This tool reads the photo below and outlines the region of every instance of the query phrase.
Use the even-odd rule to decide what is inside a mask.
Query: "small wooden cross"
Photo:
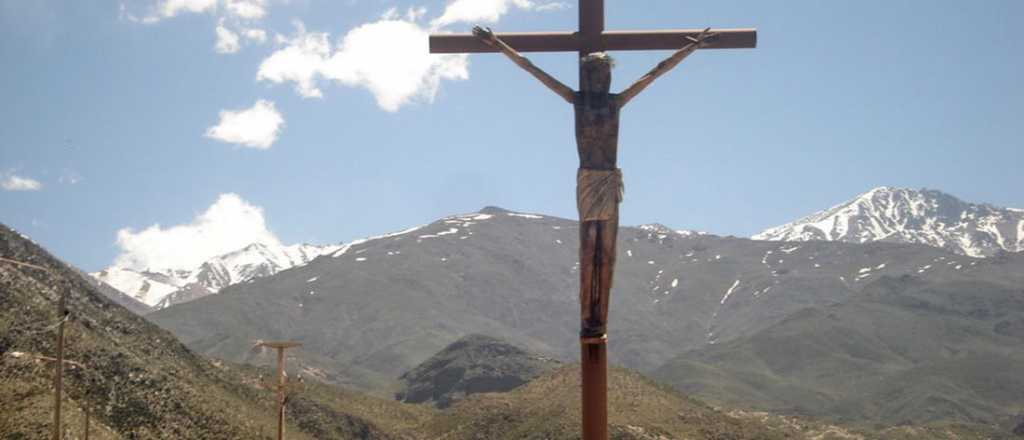
[[[285,381],[285,350],[302,346],[302,344],[294,341],[267,341],[259,340],[254,344],[253,348],[265,347],[275,349],[277,356],[277,371],[276,384],[275,388],[277,392],[277,410],[278,414],[277,439],[283,440],[284,436],[284,408],[286,401],[286,390],[288,387]]]

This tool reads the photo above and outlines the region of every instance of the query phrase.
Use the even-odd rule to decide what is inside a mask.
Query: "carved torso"
[[[577,92],[575,98],[574,106],[575,112],[576,136],[581,168],[604,170],[615,170],[617,161],[617,146],[619,131],[619,106],[616,94],[585,94]]]

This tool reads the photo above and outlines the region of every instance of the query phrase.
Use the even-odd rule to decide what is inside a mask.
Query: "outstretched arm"
[[[713,40],[717,35],[710,32],[710,28],[707,28],[696,37],[687,37],[688,44],[660,63],[654,68],[618,95],[620,107],[625,105],[639,94],[658,78],[673,69],[687,57],[705,44]]]
[[[501,40],[488,28],[483,28],[476,25],[473,29],[473,34],[486,44],[493,47],[497,48],[516,64],[528,72],[570,104],[574,102],[574,91],[567,86],[537,67],[531,62]]]

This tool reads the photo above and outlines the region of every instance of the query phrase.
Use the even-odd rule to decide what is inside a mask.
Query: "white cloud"
[[[453,0],[446,8],[442,15],[431,22],[433,27],[438,28],[451,24],[462,22],[473,23],[478,23],[482,22],[491,23],[497,22],[501,16],[507,13],[510,7],[517,7],[523,9],[530,9],[534,7],[534,3],[529,0]]]
[[[265,30],[256,28],[250,28],[248,29],[243,29],[242,34],[248,39],[255,42],[259,43],[263,43],[267,41],[267,34]]]
[[[273,102],[260,99],[251,108],[238,110],[222,110],[219,115],[220,119],[217,125],[209,128],[204,136],[225,142],[258,149],[269,149],[278,137],[284,124],[283,116],[277,111]]]
[[[0,175],[0,188],[1,188],[7,191],[37,191],[42,189],[43,185],[38,181],[31,178],[19,176],[12,173],[7,173],[4,175]]]
[[[534,10],[543,12],[550,11],[564,10],[571,7],[568,3],[562,2],[552,2],[550,3],[542,4],[535,6]]]
[[[237,17],[249,20],[262,19],[266,14],[266,0],[225,0],[225,6],[228,12]]]
[[[249,203],[236,194],[223,194],[203,213],[195,217],[190,223],[164,228],[157,224],[137,232],[129,228],[119,230],[117,234],[117,245],[122,249],[115,261],[116,265],[138,270],[192,269],[210,258],[240,249],[252,243],[262,243],[270,245],[280,245],[279,239],[267,228],[262,209]]]
[[[134,14],[123,1],[120,6],[120,18],[146,24],[152,24],[187,13],[199,14],[208,13],[218,18],[215,34],[217,38],[214,48],[218,53],[228,54],[238,52],[244,44],[240,37],[245,36],[248,42],[263,43],[267,40],[266,31],[251,27],[267,16],[268,0],[159,0],[150,4],[147,14],[140,17]]]
[[[278,83],[294,81],[297,92],[304,97],[323,97],[317,83],[319,79],[332,80],[347,86],[365,88],[371,92],[382,109],[392,112],[415,100],[430,102],[434,99],[442,80],[463,80],[468,78],[468,63],[466,55],[430,55],[428,48],[428,30],[413,21],[423,14],[421,10],[412,10],[402,18],[392,9],[378,21],[361,25],[348,32],[333,50],[327,33],[308,33],[298,22],[296,35],[287,41],[287,46],[275,52],[261,63],[256,79]]]
[[[296,22],[297,31],[295,37],[289,40],[279,36],[279,41],[285,41],[287,46],[276,51],[262,62],[257,73],[257,79],[279,83],[291,81],[295,83],[296,90],[301,96],[309,98],[323,96],[316,84],[317,77],[330,54],[330,46],[327,33],[307,33],[301,22]]]
[[[240,50],[240,39],[238,34],[225,27],[222,18],[216,29],[217,41],[214,49],[219,53],[234,53]]]
[[[158,4],[158,10],[161,18],[171,18],[183,12],[196,13],[200,13],[214,10],[217,5],[217,0],[164,0]]]

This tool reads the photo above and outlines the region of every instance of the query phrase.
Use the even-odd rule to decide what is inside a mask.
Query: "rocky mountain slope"
[[[835,426],[740,413],[728,414],[687,398],[632,371],[612,367],[608,374],[609,434],[612,439],[629,440],[699,439],[704,440],[735,439],[752,439],[771,440],[778,439],[863,440],[868,437]],[[580,410],[578,365],[568,365],[540,377],[508,393],[478,394],[461,401],[421,428],[426,437],[459,440],[481,439],[498,440],[570,440],[579,438]]]
[[[473,394],[509,391],[530,381],[540,375],[561,366],[559,362],[547,357],[531,353],[496,338],[480,335],[468,335],[451,344],[412,370],[405,373],[399,378],[403,387],[396,395],[397,400],[410,403],[430,402],[440,408],[446,408],[456,401]]]
[[[1024,210],[969,203],[939,191],[923,189],[919,190],[885,187],[874,189],[851,200],[788,224],[769,229],[752,237],[757,240],[790,241],[838,241],[855,243],[878,242],[917,243],[941,248],[960,254],[975,257],[991,256],[1002,251],[1017,252],[1024,251]]]
[[[0,395],[0,439],[49,438],[52,412],[52,365],[39,357],[54,354],[54,324],[59,321],[54,303],[61,292],[67,292],[69,313],[66,326],[66,359],[76,362],[66,369],[63,419],[67,438],[80,438],[84,408],[92,408],[92,439],[212,439],[267,438],[276,429],[272,397],[255,374],[195,355],[171,335],[107,298],[79,273],[4,226],[0,224],[0,257],[44,267],[45,271],[0,261]],[[306,403],[315,410],[332,412],[336,415],[318,426],[345,434],[336,438],[388,439],[399,438],[382,430],[362,415],[386,421],[389,413],[400,414],[399,403],[361,396],[344,408],[321,398]],[[305,439],[320,438],[312,428],[299,427],[299,418],[288,427],[290,438]]]
[[[323,379],[366,389],[389,390],[395,379],[461,337],[478,333],[497,336],[533,352],[548,353],[565,362],[578,357],[577,232],[575,221],[490,208],[477,213],[449,217],[417,229],[359,242],[310,264],[225,289],[223,293],[165,309],[149,316],[199,352],[243,362],[252,361],[245,349],[247,338],[289,338],[305,342],[303,360],[319,369]],[[618,265],[611,307],[610,362],[650,373],[681,354],[746,340],[809,310],[822,309],[855,301],[877,280],[908,275],[927,283],[955,286],[966,291],[1024,285],[1024,262],[1013,257],[972,258],[925,245],[890,243],[776,242],[684,233],[654,226],[624,227],[620,233]],[[923,327],[920,340],[940,340],[946,337],[937,327]],[[921,408],[924,400],[907,403]],[[973,379],[958,375],[953,382]],[[857,412],[867,418],[875,413]]]
[[[92,408],[91,438],[103,440],[132,439],[271,439],[274,431],[273,397],[265,382],[272,369],[241,366],[197,357],[168,334],[106,298],[75,271],[67,267],[41,249],[0,225],[0,256],[46,268],[41,270],[3,263],[0,268],[0,391],[6,398],[0,400],[0,439],[48,438],[49,432],[52,368],[38,357],[53,352],[54,299],[62,292],[68,293],[67,359],[77,362],[65,372],[64,438],[82,438],[83,408]],[[550,372],[509,394],[476,394],[472,403],[440,412],[426,405],[409,405],[309,381],[287,400],[286,415],[288,439],[324,438],[378,440],[575,438],[579,421],[575,367]],[[847,438],[823,436],[791,423],[772,424],[759,417],[729,415],[683,397],[632,372],[613,370],[610,376],[614,439],[694,438],[698,439]],[[446,351],[446,356],[467,360],[468,370],[478,370],[491,361],[465,354],[506,345],[475,337]],[[291,359],[290,377],[316,375],[300,359]]]
[[[871,420],[893,425],[907,421],[926,422],[954,420],[988,424],[1011,423],[1023,409],[1024,381],[1016,372],[1024,369],[1024,291],[1021,284],[992,281],[941,281],[908,274],[875,279],[849,301],[835,306],[803,310],[754,335],[684,353],[659,368],[654,376],[687,392],[724,404],[852,420]],[[1024,262],[1024,256],[1014,256],[997,263],[1017,270]]]
[[[340,246],[317,246],[304,244],[288,246],[271,245],[260,243],[254,243],[244,248],[211,259],[194,268],[170,268],[139,270],[116,265],[92,274],[97,279],[155,309],[159,309],[215,293],[228,286],[271,275],[290,268],[306,264],[321,255],[337,251]]]

